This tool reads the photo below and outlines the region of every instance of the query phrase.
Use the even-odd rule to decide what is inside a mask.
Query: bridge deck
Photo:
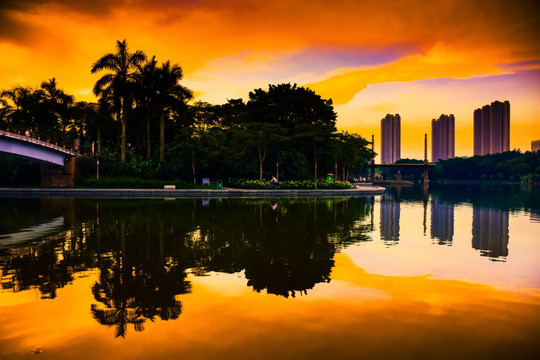
[[[1,130],[0,131],[0,136],[4,136],[4,137],[13,139],[29,143],[48,148],[52,150],[64,153],[68,155],[80,158],[81,154],[69,149],[64,148],[60,146],[49,143],[45,141],[40,140],[30,137]]]

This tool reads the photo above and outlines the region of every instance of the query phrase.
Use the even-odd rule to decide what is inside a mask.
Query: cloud
[[[325,79],[330,74],[342,71],[348,68],[369,67],[395,59],[399,59],[404,54],[416,52],[415,46],[399,45],[394,47],[382,48],[308,48],[290,52],[276,51],[251,51],[247,50],[213,59],[204,66],[192,74],[193,85],[207,88],[205,99],[218,99],[221,95],[222,101],[232,95],[222,92],[233,85],[245,94],[237,93],[236,96],[244,96],[255,87],[265,87],[269,84],[284,83],[288,82],[302,84]],[[208,88],[211,83],[213,88]],[[220,94],[211,94],[217,92]]]
[[[378,83],[412,81],[425,79],[448,78],[466,78],[484,75],[500,74],[503,72],[496,65],[495,61],[477,61],[477,53],[466,54],[443,43],[436,43],[426,54],[414,54],[390,63],[369,68],[353,69],[345,73],[334,76],[315,83],[308,84],[309,87],[320,93],[325,97],[331,97],[337,105],[349,102],[356,94],[364,89],[369,85]]]
[[[91,1],[79,0],[3,0],[0,4],[0,41],[6,41],[20,44],[31,45],[43,35],[43,31],[47,30],[46,26],[37,26],[28,21],[26,17],[39,15],[43,13],[47,14],[51,12],[56,13],[61,13],[65,11],[72,12],[94,16],[106,16],[116,6],[122,5],[125,2],[116,2],[104,0],[95,0]],[[54,23],[47,25],[54,26]]]

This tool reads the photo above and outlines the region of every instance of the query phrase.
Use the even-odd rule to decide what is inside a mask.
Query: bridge
[[[76,163],[76,159],[82,155],[72,150],[68,149],[43,141],[26,136],[0,130],[0,152],[15,157],[41,163],[41,185],[46,186],[73,186],[78,175]]]
[[[370,179],[372,183],[375,181],[375,168],[380,167],[405,168],[423,168],[423,180],[424,186],[427,186],[429,180],[428,171],[429,167],[435,167],[436,165],[428,162],[427,157],[427,134],[425,134],[424,145],[424,160],[422,164],[405,164],[407,163],[399,164],[376,164],[373,158],[371,161],[370,168],[371,170],[370,175]],[[374,137],[372,134],[372,150],[374,153]]]

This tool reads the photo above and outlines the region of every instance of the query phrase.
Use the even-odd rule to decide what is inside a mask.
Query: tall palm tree
[[[169,116],[174,109],[179,110],[185,105],[187,101],[193,97],[191,90],[179,84],[179,83],[183,76],[181,67],[177,64],[171,65],[169,61],[165,61],[159,70],[159,77],[156,85],[156,103],[159,110],[160,118],[160,162],[164,162],[164,145],[165,123],[165,116]]]
[[[0,123],[3,129],[7,130],[9,125],[9,119],[12,109],[8,102],[2,98],[0,98]]]
[[[70,109],[74,102],[74,97],[65,93],[62,89],[59,89],[55,77],[47,81],[43,81],[40,86],[44,93],[44,101],[47,105],[47,109],[51,116],[58,124],[61,128],[63,145],[66,146],[66,142],[67,128],[70,122],[70,115],[69,117]]]
[[[159,78],[157,63],[154,55],[152,59],[145,63],[144,66],[138,66],[138,70],[136,74],[137,82],[136,91],[138,96],[136,96],[140,103],[139,105],[145,110],[145,132],[144,144],[146,148],[146,154],[147,158],[150,158],[151,152],[151,111],[154,104],[154,99],[156,92],[157,79]]]
[[[108,70],[110,72],[102,76],[96,83],[93,90],[94,94],[100,97],[112,95],[115,100],[119,105],[117,109],[117,119],[121,124],[121,161],[125,161],[126,143],[126,114],[129,103],[129,83],[133,81],[134,75],[137,65],[141,64],[147,58],[143,51],[138,50],[130,54],[125,38],[122,42],[117,41],[117,49],[116,53],[110,53],[103,56],[94,63],[90,72],[95,73],[102,70]]]
[[[8,99],[15,105],[9,115],[9,120],[10,130],[17,132],[27,130],[30,126],[31,120],[30,109],[32,101],[32,97],[33,89],[29,87],[15,86],[14,88],[7,90],[3,90],[0,94],[0,98]]]
[[[86,128],[89,122],[88,120],[92,115],[94,111],[93,104],[82,101],[78,101],[71,106],[69,110],[70,128],[69,132],[73,139],[78,139],[79,143],[79,151],[83,152],[82,151],[82,147],[84,143],[84,135],[86,131]]]

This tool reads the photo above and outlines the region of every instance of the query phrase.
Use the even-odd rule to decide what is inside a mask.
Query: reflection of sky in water
[[[369,234],[374,241],[359,243],[346,249],[344,253],[350,256],[358,266],[365,268],[367,272],[389,275],[403,275],[420,276],[429,274],[438,279],[456,279],[493,285],[499,287],[536,287],[540,285],[540,267],[536,256],[540,251],[540,243],[536,240],[540,232],[540,214],[523,211],[515,211],[510,214],[505,210],[477,207],[473,207],[470,203],[454,204],[432,199],[424,204],[422,201],[393,203],[383,198],[375,200],[374,213],[381,216],[380,226],[375,225],[374,231]],[[395,246],[388,247],[388,239],[389,229],[397,229],[399,241],[394,242]],[[400,214],[395,214],[389,209],[397,209]]]

